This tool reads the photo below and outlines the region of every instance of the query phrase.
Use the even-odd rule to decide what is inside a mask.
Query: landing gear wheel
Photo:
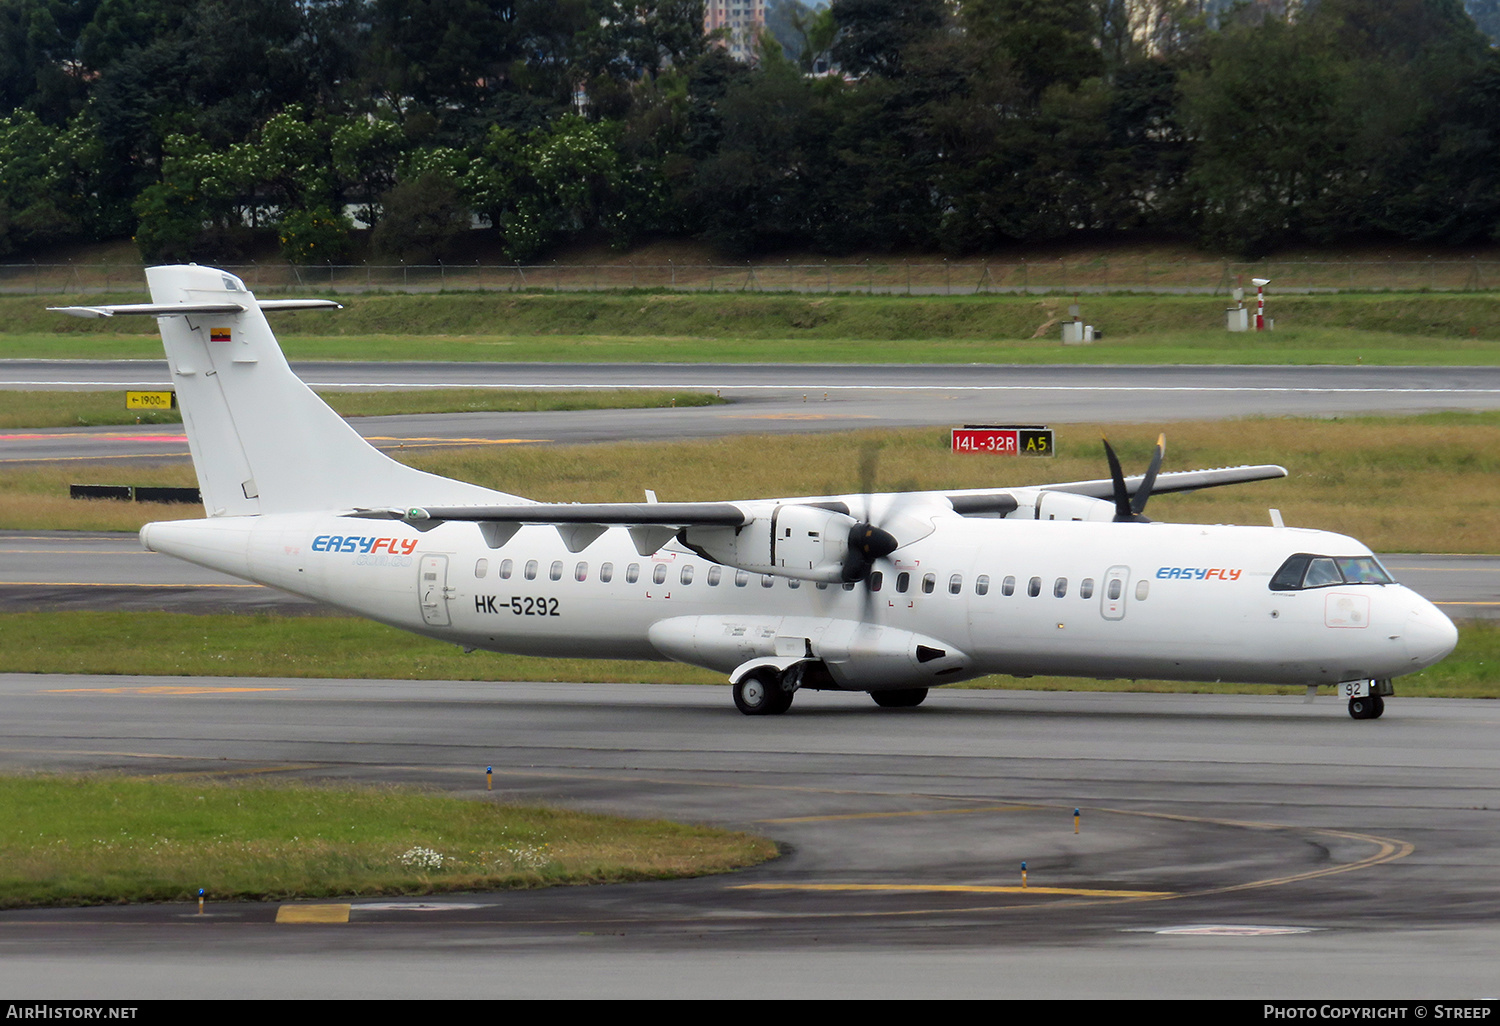
[[[1384,708],[1383,698],[1378,696],[1354,697],[1349,700],[1349,715],[1355,719],[1373,719],[1378,718],[1383,714]]]
[[[885,708],[911,708],[919,705],[926,699],[929,688],[910,688],[870,692],[871,696],[878,706]]]
[[[733,698],[738,709],[745,715],[773,715],[783,713],[790,707],[793,693],[782,689],[780,679],[762,671],[758,671],[749,674],[733,685]]]
[[[1384,710],[1384,702],[1382,696],[1377,695],[1372,697],[1373,708],[1369,718],[1375,719],[1382,717]]]

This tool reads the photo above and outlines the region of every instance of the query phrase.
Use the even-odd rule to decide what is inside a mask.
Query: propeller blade
[[[873,493],[878,466],[881,444],[877,442],[869,442],[861,447],[859,469],[859,483],[860,491],[865,495],[866,509],[865,515],[868,516],[869,497]]]
[[[1115,507],[1114,521],[1125,522],[1132,520],[1134,515],[1130,498],[1125,483],[1120,461],[1106,437],[1101,436],[1111,474]]]
[[[1131,511],[1138,519],[1142,515],[1153,488],[1164,458],[1165,442],[1164,433],[1159,436],[1150,464],[1141,484],[1131,503]]]

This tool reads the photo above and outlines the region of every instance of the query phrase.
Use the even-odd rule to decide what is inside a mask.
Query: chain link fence
[[[580,292],[640,289],[658,291],[921,295],[1138,293],[1228,295],[1236,286],[1251,290],[1251,277],[1269,278],[1276,293],[1458,291],[1479,292],[1500,288],[1500,261],[1466,260],[1383,261],[1302,261],[1239,263],[1099,259],[1090,261],[941,261],[718,265],[687,264],[401,265],[303,265],[264,263],[223,265],[255,291],[401,292],[476,291]],[[145,285],[141,264],[28,264],[0,264],[0,292],[59,295],[141,291]]]

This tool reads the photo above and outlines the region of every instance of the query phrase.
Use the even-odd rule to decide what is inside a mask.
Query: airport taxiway
[[[936,691],[919,710],[880,711],[863,695],[804,693],[786,716],[756,720],[737,714],[724,687],[0,675],[0,766],[7,770],[162,772],[180,780],[245,776],[412,784],[478,800],[536,802],[753,829],[777,840],[785,855],[756,869],[709,879],[490,894],[320,902],[325,925],[288,922],[279,903],[192,904],[0,912],[0,993],[40,997],[1041,997],[1472,998],[1495,994],[1500,931],[1500,767],[1494,702],[1395,698],[1381,721],[1350,721],[1341,702],[1282,697]],[[484,767],[495,767],[495,792],[485,791]]]
[[[352,423],[376,445],[386,449],[485,444],[646,441],[763,433],[795,433],[978,423],[1148,423],[1258,416],[1342,416],[1500,409],[1500,368],[1316,367],[1135,367],[1125,366],[578,364],[300,363],[294,367],[314,388],[678,389],[719,393],[733,404],[709,407],[528,413],[477,413],[356,418]],[[189,456],[180,425],[0,431],[0,463],[145,459],[185,461]],[[163,361],[9,361],[0,361],[0,388],[53,389],[163,387],[169,381]]]

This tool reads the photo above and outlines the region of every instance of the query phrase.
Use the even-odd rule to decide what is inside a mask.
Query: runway
[[[294,365],[309,384],[322,389],[415,388],[579,389],[640,388],[712,391],[734,401],[731,405],[697,408],[355,418],[352,422],[364,436],[383,449],[465,445],[564,443],[702,438],[751,433],[793,433],[980,423],[1148,423],[1258,416],[1350,416],[1500,408],[1500,368],[1308,367],[1136,367],[948,365],[478,364],[325,362]],[[0,464],[46,461],[186,461],[187,448],[180,426],[0,430]],[[164,361],[0,361],[0,388],[50,389],[160,387],[168,383]]]
[[[757,721],[735,713],[725,687],[201,679],[0,676],[0,763],[5,769],[80,770],[407,782],[478,800],[537,802],[754,829],[779,841],[784,857],[751,871],[699,880],[351,903],[344,922],[319,927],[275,922],[279,905],[158,906],[0,912],[0,990],[33,998],[272,997],[1048,997],[1469,998],[1495,994],[1500,933],[1500,760],[1493,703],[1396,699],[1380,721],[1352,722],[1340,702],[1291,698],[938,691],[919,710],[880,711],[862,695],[802,694],[789,715]],[[484,766],[495,766],[495,794],[484,791]]]

